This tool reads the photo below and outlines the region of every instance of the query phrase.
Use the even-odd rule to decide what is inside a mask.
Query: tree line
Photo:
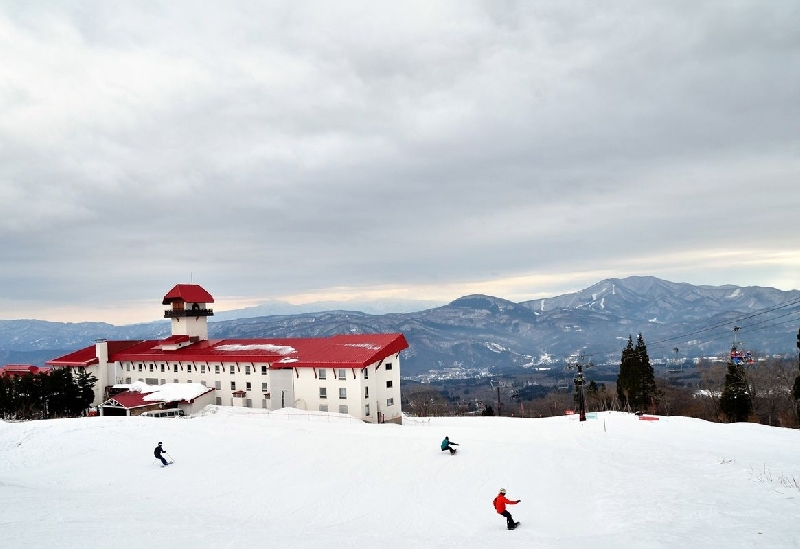
[[[86,414],[94,399],[94,388],[97,381],[96,377],[80,368],[75,371],[71,368],[58,368],[34,374],[30,373],[24,375],[0,377],[0,417],[7,420],[24,420],[66,417],[78,417]]]
[[[757,422],[765,425],[800,428],[800,377],[796,361],[779,358],[768,358],[749,364],[735,363],[732,359],[726,363],[703,361],[699,364],[700,382],[693,387],[676,385],[664,378],[657,378],[649,358],[644,338],[640,332],[635,341],[631,335],[621,353],[619,372],[615,383],[599,383],[589,380],[584,388],[587,411],[622,411],[693,417],[715,422]],[[484,411],[476,410],[471,402],[467,407],[455,403],[449,395],[429,386],[415,388],[404,395],[404,412],[421,415],[452,415],[488,413],[494,415],[499,410],[487,399]],[[552,389],[536,396],[519,394],[526,397],[522,401],[503,403],[501,414],[528,417],[563,415],[566,410],[577,409],[577,392]]]

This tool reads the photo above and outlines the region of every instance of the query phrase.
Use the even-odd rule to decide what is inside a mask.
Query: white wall
[[[400,364],[399,355],[394,355],[378,363],[373,363],[368,368],[367,380],[363,369],[355,369],[345,368],[345,380],[338,379],[338,368],[325,368],[326,379],[320,379],[320,369],[308,368],[271,369],[267,363],[197,362],[193,363],[167,362],[142,362],[142,372],[138,370],[139,361],[116,364],[117,382],[122,383],[151,380],[156,382],[201,383],[214,388],[214,403],[229,406],[234,404],[231,382],[235,383],[235,390],[244,390],[252,408],[261,408],[264,395],[261,384],[266,383],[269,394],[268,409],[281,409],[282,393],[285,407],[295,407],[311,411],[320,411],[320,405],[327,404],[329,412],[339,412],[341,405],[346,405],[350,415],[372,423],[379,420],[378,412],[382,413],[384,421],[401,421],[400,386]],[[327,389],[327,399],[321,399],[319,392],[320,386]],[[339,399],[339,388],[346,388],[346,399]],[[369,403],[369,416],[365,416],[365,407]],[[392,381],[392,388],[387,388],[386,381]],[[267,367],[266,374],[261,374],[263,365]],[[393,405],[386,405],[389,398],[393,399]],[[246,405],[246,402],[237,401],[237,405]],[[391,370],[386,369],[387,363],[391,365]],[[366,388],[370,396],[365,397]]]

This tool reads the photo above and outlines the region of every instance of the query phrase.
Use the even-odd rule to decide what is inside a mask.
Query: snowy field
[[[0,424],[0,546],[5,549],[282,548],[357,548],[404,549],[416,547],[489,548],[779,548],[800,547],[800,432],[749,424],[713,424],[694,419],[670,417],[648,422],[623,413],[603,413],[583,423],[571,417],[525,419],[476,417],[408,419],[405,425],[367,425],[339,416],[210,407],[199,417],[180,419],[128,418],[88,418]],[[501,486],[522,503],[508,508],[521,527],[509,532],[490,504]],[[155,464],[151,451],[159,440],[176,462],[165,469]],[[455,457],[438,449],[444,435],[461,444]]]

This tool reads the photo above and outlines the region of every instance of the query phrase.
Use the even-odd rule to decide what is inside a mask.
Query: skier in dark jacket
[[[452,447],[458,445],[458,444],[450,441],[448,436],[445,436],[445,437],[441,444],[441,450],[444,451],[449,450],[451,454],[451,455],[455,453],[456,449]]]
[[[510,500],[505,497],[506,490],[502,487],[493,502],[493,504],[497,513],[505,517],[507,521],[507,525],[508,529],[515,529],[520,523],[514,521],[510,512],[506,509],[506,505],[518,504],[522,500]]]
[[[164,458],[162,454],[167,452],[164,450],[162,446],[162,442],[158,442],[157,446],[154,450],[154,456],[162,462],[163,466],[165,466],[169,464],[169,462]]]

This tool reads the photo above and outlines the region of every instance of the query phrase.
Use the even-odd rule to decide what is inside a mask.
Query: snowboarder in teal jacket
[[[441,450],[444,451],[449,450],[451,454],[451,455],[455,453],[456,449],[452,447],[458,445],[458,444],[450,441],[448,435],[447,437],[446,435],[441,444]]]

